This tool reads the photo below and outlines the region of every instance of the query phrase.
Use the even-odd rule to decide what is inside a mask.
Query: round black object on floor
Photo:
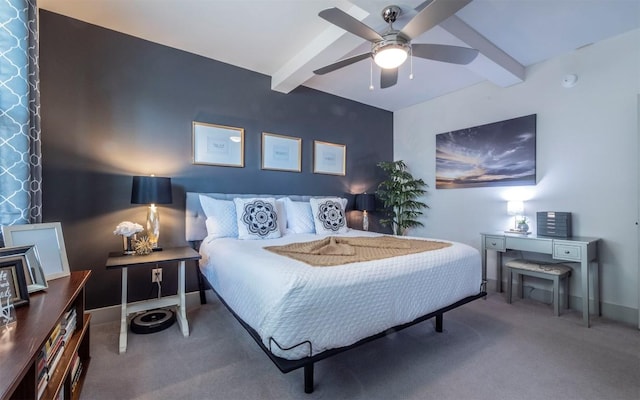
[[[151,310],[138,315],[132,319],[130,325],[131,331],[137,334],[149,334],[164,330],[172,325],[175,320],[175,315],[171,310],[157,309],[155,310]]]

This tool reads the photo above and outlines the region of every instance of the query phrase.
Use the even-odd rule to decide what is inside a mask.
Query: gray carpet
[[[633,327],[621,325],[602,318],[594,318],[593,326],[588,329],[581,326],[581,314],[571,310],[555,318],[551,306],[528,300],[518,300],[509,306],[500,294],[490,294],[487,300],[478,300],[444,315],[444,333],[435,333],[432,320],[315,364],[315,393],[304,395],[302,369],[284,375],[278,370],[214,295],[210,294],[208,304],[190,312],[188,316],[191,332],[189,338],[182,337],[176,324],[165,331],[147,335],[130,334],[127,354],[118,354],[118,323],[107,323],[91,326],[91,361],[81,398],[86,400],[113,399],[451,399],[640,399],[640,333]]]

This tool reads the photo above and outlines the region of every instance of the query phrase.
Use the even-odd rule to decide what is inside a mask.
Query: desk
[[[193,248],[186,246],[175,248],[166,248],[162,251],[158,251],[151,254],[142,256],[134,255],[124,255],[120,252],[110,253],[106,263],[107,269],[121,269],[122,283],[121,317],[119,347],[119,353],[126,353],[128,328],[127,323],[128,315],[142,311],[171,306],[176,306],[176,318],[184,337],[189,336],[189,329],[186,317],[185,284],[185,260],[197,260],[202,257]],[[178,267],[178,287],[176,295],[157,298],[129,304],[127,300],[127,272],[129,267],[153,264],[165,264],[177,261]]]
[[[483,271],[486,275],[486,266],[487,250],[497,251],[497,291],[502,293],[502,254],[509,250],[517,250],[551,255],[554,260],[559,260],[580,263],[583,322],[588,328],[590,323],[589,318],[590,314],[589,309],[589,266],[594,265],[591,278],[593,285],[594,313],[600,316],[599,281],[599,264],[597,246],[599,238],[585,237],[557,238],[544,236],[512,234],[497,232],[492,233],[481,233],[481,254]]]

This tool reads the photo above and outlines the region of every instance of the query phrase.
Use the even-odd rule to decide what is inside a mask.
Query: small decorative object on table
[[[11,325],[17,322],[15,311],[11,296],[9,293],[0,293],[0,328]]]
[[[128,221],[122,221],[116,228],[114,232],[115,235],[122,235],[123,239],[123,245],[124,249],[123,254],[128,255],[132,255],[136,253],[134,249],[134,245],[136,241],[136,234],[142,231],[143,227],[139,224]]]
[[[136,255],[147,255],[152,253],[153,251],[153,244],[150,239],[149,236],[142,236],[134,245]]]
[[[529,229],[529,225],[527,223],[527,218],[523,216],[523,217],[518,220],[517,227],[517,231],[524,234],[528,233]]]

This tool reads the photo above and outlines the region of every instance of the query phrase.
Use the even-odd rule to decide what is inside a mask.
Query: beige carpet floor
[[[315,393],[304,394],[302,369],[283,375],[213,294],[209,293],[209,303],[188,313],[191,335],[184,338],[176,324],[164,331],[146,335],[129,334],[128,352],[118,355],[118,322],[98,324],[91,327],[91,361],[81,398],[85,400],[116,399],[239,399],[567,399],[640,400],[640,330],[600,318],[594,318],[593,326],[588,329],[581,325],[581,314],[571,310],[558,317],[553,317],[552,306],[529,300],[518,300],[509,306],[502,295],[493,293],[486,300],[478,300],[444,315],[444,333],[435,333],[432,320],[315,364]]]

